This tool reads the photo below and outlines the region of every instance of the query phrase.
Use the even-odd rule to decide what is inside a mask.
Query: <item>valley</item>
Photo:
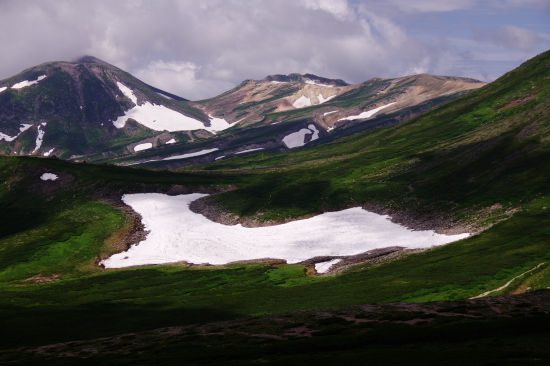
[[[247,364],[264,358],[282,363],[319,363],[320,357],[353,362],[366,356],[398,362],[415,355],[430,354],[430,361],[482,364],[499,360],[503,364],[529,364],[550,359],[545,347],[549,316],[550,204],[549,164],[550,52],[545,52],[491,83],[469,92],[452,90],[453,99],[423,107],[405,103],[406,96],[393,89],[424,78],[444,89],[452,82],[474,83],[450,77],[441,85],[428,74],[391,80],[374,80],[355,86],[307,75],[274,76],[263,81],[249,81],[215,99],[196,102],[181,101],[180,112],[203,123],[205,133],[200,141],[195,130],[184,132],[192,145],[182,149],[182,132],[164,131],[144,138],[142,124],[126,120],[124,137],[113,123],[104,130],[133,148],[160,138],[165,146],[105,157],[98,149],[85,158],[57,155],[19,156],[5,150],[0,159],[0,220],[0,319],[3,328],[0,360],[8,364],[21,362],[49,364],[132,362],[131,354],[151,362],[162,352],[162,362],[175,362],[171,355],[195,364],[221,362]],[[241,226],[238,234],[221,234],[222,238],[238,241],[246,230],[271,230],[346,212],[387,215],[407,233],[421,234],[428,229],[431,237],[472,233],[446,245],[411,245],[408,250],[374,251],[405,244],[394,243],[395,231],[390,230],[391,243],[333,255],[322,252],[298,258],[265,252],[265,260],[233,262],[233,257],[215,262],[203,258],[175,263],[140,263],[128,268],[103,268],[98,264],[127,255],[128,248],[153,236],[155,231],[125,204],[124,196],[154,194],[177,200],[192,195],[198,199],[189,205],[189,217]],[[162,98],[137,89],[138,82],[125,75],[128,95],[112,86],[124,106],[112,107],[121,114],[148,98]],[[21,132],[22,118],[1,133],[15,138],[3,147],[11,149],[27,138],[35,148],[37,124]],[[368,251],[369,255],[325,275],[315,264]],[[230,101],[250,103],[247,118],[221,108]],[[339,126],[338,120],[378,109],[380,116]],[[313,235],[330,236],[320,228],[336,233],[335,224],[324,222],[312,233],[293,235],[299,239]],[[52,149],[46,130],[40,152]],[[446,97],[429,93],[424,102]],[[15,98],[15,92],[6,89],[0,95]],[[25,80],[38,80],[40,73],[28,74]],[[259,90],[267,99],[255,100],[253,94]],[[395,351],[404,345],[411,350],[404,355]],[[402,102],[406,117],[395,109]],[[45,86],[51,75],[35,84]],[[248,255],[253,250],[249,245],[242,250]],[[316,257],[325,257],[322,262],[310,261]],[[211,136],[207,128],[219,129]]]

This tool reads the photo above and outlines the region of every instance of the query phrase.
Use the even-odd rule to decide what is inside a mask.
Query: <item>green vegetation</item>
[[[547,139],[550,92],[550,53],[546,52],[485,87],[395,127],[368,131],[311,149],[289,154],[262,154],[229,159],[172,172],[66,162],[57,159],[0,157],[0,318],[3,348],[97,338],[170,326],[239,319],[264,315],[370,303],[464,300],[509,284],[494,295],[550,288],[550,147]],[[308,277],[305,266],[270,263],[246,263],[215,267],[178,264],[114,270],[94,266],[95,261],[123,248],[118,241],[133,223],[115,204],[123,193],[199,191],[224,192],[211,197],[212,202],[233,213],[262,220],[282,220],[360,205],[395,215],[410,225],[420,228],[427,223],[436,228],[493,226],[467,239],[382,263],[366,262],[333,277]],[[276,345],[267,341],[261,351],[279,361],[320,362],[312,354],[326,349],[318,356],[352,362],[362,357],[393,357],[397,363],[404,359],[395,352],[398,344],[413,348],[406,356],[432,353],[434,363],[444,354],[448,365],[464,360],[462,347],[471,347],[485,365],[512,343],[518,353],[527,348],[541,359],[549,358],[538,338],[548,323],[547,313],[534,309],[526,319],[512,318],[465,324],[450,316],[433,316],[435,328],[430,332],[403,324],[374,324],[375,332],[354,333],[345,319],[318,321],[326,328],[314,337]],[[188,342],[157,346],[148,343],[140,357],[151,357],[159,350],[169,356],[196,346],[195,356],[218,362],[227,356],[227,346],[239,339],[219,337],[210,346]],[[233,364],[250,359],[259,349],[244,343],[233,349]],[[526,364],[526,354],[505,355],[500,364]],[[501,337],[490,358],[479,350],[497,334]],[[410,320],[412,315],[395,312],[378,320]],[[39,180],[44,171],[60,175],[57,181]],[[481,346],[469,341],[473,328]],[[88,361],[122,361],[98,356]],[[455,344],[442,341],[452,334]]]

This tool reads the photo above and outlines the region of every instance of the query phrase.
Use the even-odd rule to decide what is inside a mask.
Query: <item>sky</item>
[[[73,61],[84,55],[92,55],[131,73],[145,82],[188,99],[197,100],[212,97],[232,88],[247,79],[260,79],[272,74],[306,73],[358,83],[375,77],[389,78],[421,73],[469,77],[490,82],[538,54],[550,49],[550,0],[242,0],[24,0],[0,0],[0,80],[12,76],[27,68],[49,61]]]

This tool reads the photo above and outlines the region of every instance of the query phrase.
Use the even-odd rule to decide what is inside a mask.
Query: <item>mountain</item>
[[[260,81],[248,80],[232,90],[209,100],[192,102],[144,83],[118,68],[91,56],[85,56],[75,62],[50,62],[28,69],[13,77],[0,81],[0,153],[11,155],[53,155],[66,159],[122,164],[149,163],[145,166],[163,168],[202,163],[237,154],[263,150],[278,152],[305,146],[310,147],[371,128],[396,124],[483,85],[480,81],[463,78],[420,75],[388,80],[374,79],[361,84],[349,85],[341,80],[327,79],[310,74],[272,75]]]
[[[196,129],[213,129],[212,120],[201,111],[190,106],[184,99],[150,86],[117,68],[93,57],[87,56],[75,62],[50,62],[26,70],[8,79],[0,81],[0,150],[3,154],[16,155],[55,155],[66,159],[98,153],[120,155],[135,151],[138,142],[154,139],[155,145],[190,138],[188,134],[172,132]]]
[[[548,343],[550,268],[550,146],[548,139],[550,100],[550,50],[530,60],[490,84],[393,127],[362,132],[308,149],[277,154],[256,154],[170,171],[163,171],[24,156],[0,156],[0,323],[0,361],[15,364],[169,363],[203,364],[210,363],[239,364],[265,362],[291,364],[358,362],[438,364],[541,364],[549,362]],[[293,264],[267,259],[216,266],[181,263],[108,270],[97,265],[104,258],[124,251],[148,234],[139,216],[121,202],[123,194],[150,192],[170,194],[211,193],[193,209],[219,221],[227,219],[250,226],[270,225],[342,209],[361,206],[386,215],[412,229],[431,229],[441,233],[468,232],[474,234],[463,240],[421,251],[400,251],[372,254],[335,275],[317,275],[311,263]]]

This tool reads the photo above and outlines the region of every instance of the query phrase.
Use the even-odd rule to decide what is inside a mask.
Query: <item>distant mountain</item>
[[[175,167],[212,161],[242,153],[265,151],[282,151],[313,146],[374,127],[394,125],[486,84],[473,79],[435,76],[424,74],[394,79],[372,79],[363,83],[350,85],[342,80],[325,78],[310,74],[271,75],[261,80],[246,80],[237,87],[214,98],[193,102],[149,85],[110,64],[91,56],[85,56],[74,62],[49,62],[26,70],[10,78],[0,81],[0,153],[8,155],[53,155],[66,159],[128,164],[145,163],[152,167]]]

